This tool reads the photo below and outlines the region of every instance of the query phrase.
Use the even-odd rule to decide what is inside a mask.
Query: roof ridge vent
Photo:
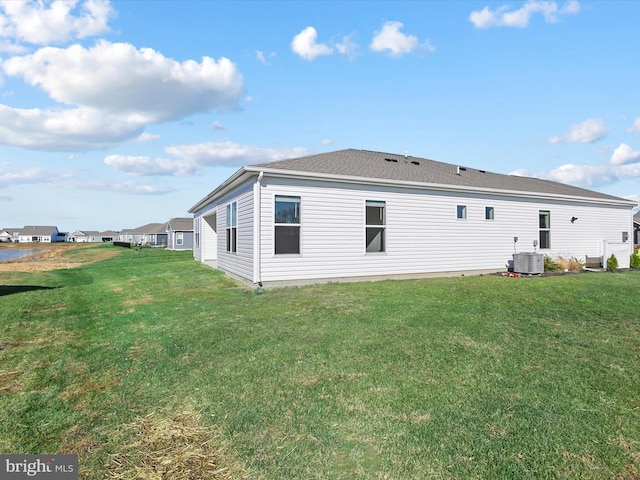
[[[389,162],[398,163],[398,160],[396,159],[389,158],[385,158],[385,161]]]

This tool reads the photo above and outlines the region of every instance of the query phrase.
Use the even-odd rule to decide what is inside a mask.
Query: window
[[[274,217],[275,227],[275,254],[300,254],[300,238],[301,216],[300,206],[301,202],[300,197],[286,196],[275,195],[275,213]]]
[[[494,220],[494,207],[485,207],[485,219],[488,220]]]
[[[234,253],[237,251],[237,202],[233,202],[227,205],[226,210],[226,251]]]
[[[373,201],[367,200],[365,210],[366,224],[365,228],[366,232],[366,252],[385,252],[386,205],[384,201]]]
[[[179,245],[183,245],[184,241],[184,232],[177,232],[176,235],[176,244]]]
[[[200,217],[196,217],[194,223],[195,223],[194,227],[195,233],[195,247],[198,248],[200,247]]]
[[[457,208],[457,218],[460,219],[466,219],[467,217],[467,210],[466,205],[458,205]]]
[[[539,229],[540,227],[539,236],[539,244],[541,249],[547,249],[551,248],[550,243],[550,212],[542,210],[539,213]]]

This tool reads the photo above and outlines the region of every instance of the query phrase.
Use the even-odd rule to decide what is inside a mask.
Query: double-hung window
[[[366,212],[365,216],[366,220],[366,224],[365,228],[366,232],[366,252],[385,252],[386,204],[384,201],[380,201],[366,200]]]
[[[541,249],[547,249],[551,248],[550,241],[550,211],[540,210],[539,213],[539,245]]]
[[[237,202],[232,202],[226,206],[226,251],[233,253],[237,252]]]
[[[294,196],[275,195],[275,213],[274,217],[275,229],[275,254],[300,254],[301,207],[301,198]]]
[[[177,232],[176,235],[176,245],[180,245],[180,246],[184,244],[184,232]]]

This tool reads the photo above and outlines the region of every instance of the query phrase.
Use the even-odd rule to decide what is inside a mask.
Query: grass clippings
[[[112,455],[107,478],[115,480],[128,480],[132,479],[151,480],[169,479],[174,480],[196,480],[200,479],[221,480],[239,480],[249,478],[239,461],[214,428],[203,424],[200,414],[192,409],[177,411],[169,416],[155,413],[137,417],[133,423],[124,426],[126,433],[132,437],[131,441],[125,445],[124,451]]]

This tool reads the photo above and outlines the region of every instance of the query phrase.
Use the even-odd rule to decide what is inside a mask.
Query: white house
[[[536,251],[552,257],[578,258],[585,261],[586,256],[606,258],[614,252],[621,268],[627,267],[633,246],[632,201],[551,181],[500,174],[403,155],[349,149],[334,152],[243,167],[189,210],[194,216],[194,257],[204,263],[214,264],[225,273],[252,284],[274,284],[292,282],[317,282],[384,277],[414,276],[439,272],[501,271],[515,253]]]
[[[59,232],[57,227],[53,226],[26,226],[20,230],[18,236],[18,241],[22,243],[28,243],[32,242],[37,243],[42,243],[64,242],[66,239],[66,234]]]

